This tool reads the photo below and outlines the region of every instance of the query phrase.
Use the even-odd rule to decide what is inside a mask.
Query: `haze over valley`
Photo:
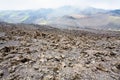
[[[0,11],[0,20],[4,22],[13,23],[18,23],[33,24],[46,25],[50,25],[54,27],[63,28],[75,28],[73,29],[80,28],[85,28],[96,29],[113,30],[120,30],[120,11],[119,9],[115,10],[109,10],[99,9],[91,7],[90,7],[83,9],[78,8],[70,6],[64,6],[59,8],[53,9],[52,8],[46,9],[44,8],[36,10],[26,10],[10,11]]]

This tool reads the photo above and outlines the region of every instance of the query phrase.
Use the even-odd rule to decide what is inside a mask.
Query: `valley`
[[[64,6],[59,8],[53,9],[50,8],[46,9],[44,8],[36,10],[24,10],[8,11],[0,11],[0,20],[1,22],[14,23],[16,24],[17,23],[31,24],[48,25],[58,28],[62,28],[66,29],[70,28],[74,29],[78,29],[84,28],[84,29],[88,28],[91,29],[108,30],[119,31],[120,29],[120,11],[119,9],[113,10],[109,10],[99,9],[91,7],[90,7],[83,9],[78,8],[71,6]]]

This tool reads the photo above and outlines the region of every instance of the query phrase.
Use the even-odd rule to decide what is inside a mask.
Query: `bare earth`
[[[104,31],[99,34],[98,31],[91,32],[87,31],[79,30],[62,30],[54,28],[48,26],[28,25],[19,24],[17,25],[10,24],[0,23],[0,80],[120,80],[120,32],[106,32]]]

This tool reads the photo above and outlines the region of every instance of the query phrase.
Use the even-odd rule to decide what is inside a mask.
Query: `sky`
[[[120,9],[120,0],[0,0],[0,10],[22,10],[33,9],[48,8],[56,8],[69,5],[82,8],[88,7],[92,7],[106,9]]]

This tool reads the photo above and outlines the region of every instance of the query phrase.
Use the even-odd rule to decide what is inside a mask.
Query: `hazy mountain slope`
[[[28,23],[26,24],[31,23],[35,24],[52,25],[53,27],[64,28],[70,28],[74,29],[83,28],[102,29],[111,30],[120,30],[119,25],[120,27],[120,10],[106,10],[93,8],[91,7],[83,9],[77,8],[70,6],[63,6],[63,7],[55,9],[44,9],[34,10],[18,11],[0,11],[0,20],[5,22],[14,23]]]
[[[52,11],[52,9],[41,9],[39,10],[33,10],[19,11],[1,11],[0,14],[0,19],[6,22],[13,23],[35,23],[37,19],[46,19],[48,14],[50,14]]]
[[[116,10],[112,10],[107,13],[115,16],[120,16],[120,10],[118,9]]]
[[[92,8],[87,8],[83,10],[83,9],[76,8],[71,6],[65,6],[55,9],[46,9],[32,10],[18,11],[0,11],[0,19],[6,22],[19,23],[23,22],[28,23],[39,23],[38,21],[51,19],[57,17],[61,17],[65,15],[78,14],[88,14],[86,15],[90,14],[94,14],[99,12],[103,12],[103,10]]]
[[[119,28],[120,24],[120,17],[118,16],[113,16],[106,14],[98,14],[90,16],[86,15],[88,16],[84,15],[86,16],[79,18],[81,17],[78,17],[74,16],[76,17],[69,15],[71,16],[64,16],[60,18],[61,17],[51,20],[50,25],[51,25],[62,28],[72,28],[70,27],[74,28],[78,28],[76,29],[81,28],[85,28],[98,29],[113,30],[120,30],[120,26]]]

